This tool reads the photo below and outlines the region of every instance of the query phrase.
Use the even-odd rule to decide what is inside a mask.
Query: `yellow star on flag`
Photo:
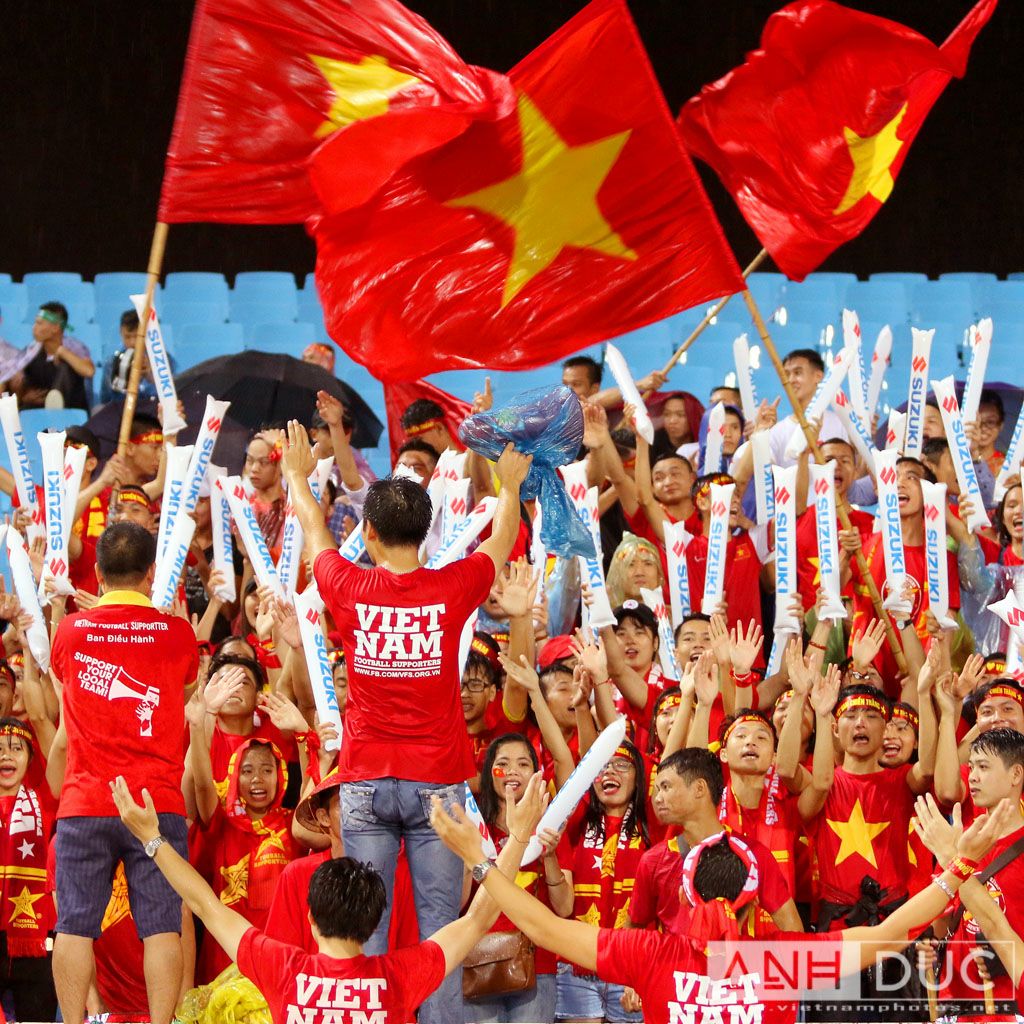
[[[24,916],[33,921],[38,920],[38,916],[34,910],[34,904],[43,897],[46,893],[32,894],[26,884],[24,885],[20,894],[8,898],[13,905],[13,909],[8,923],[14,922],[16,918]]]
[[[835,862],[837,866],[850,856],[857,854],[874,867],[878,867],[873,848],[873,839],[889,827],[890,822],[866,822],[860,800],[856,800],[848,820],[844,822],[826,819],[827,823],[840,840],[840,846]]]
[[[844,135],[854,167],[845,195],[834,211],[836,215],[844,213],[869,194],[882,203],[887,200],[894,186],[894,180],[890,171],[890,166],[904,144],[896,133],[907,111],[905,102],[897,114],[875,135],[862,137],[848,127],[844,127]]]
[[[515,243],[501,305],[506,306],[533,278],[547,268],[567,246],[590,249],[618,258],[634,260],[638,257],[611,227],[598,206],[597,195],[630,137],[630,130],[569,147],[525,93],[520,94],[517,107],[521,133],[522,159],[521,170],[516,175],[472,193],[451,200],[445,205],[474,208],[502,220],[514,230]]]
[[[226,906],[230,906],[247,896],[248,870],[249,855],[245,855],[235,864],[220,868],[220,872],[225,881],[225,886],[220,894],[220,901]]]
[[[390,66],[385,58],[380,56],[366,56],[356,63],[309,54],[311,59],[336,95],[326,117],[315,132],[315,137],[322,138],[355,121],[368,119],[386,113],[392,96],[410,84],[420,81],[417,77],[400,71]]]

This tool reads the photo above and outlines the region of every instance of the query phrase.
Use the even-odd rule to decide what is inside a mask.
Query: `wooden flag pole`
[[[670,372],[682,356],[712,321],[728,303],[733,296],[729,295],[724,297],[709,310],[703,319],[677,349],[667,364],[663,368],[662,373],[666,375]],[[741,276],[745,279],[760,266],[767,256],[767,250],[762,248],[752,261],[744,270]],[[645,399],[649,396],[645,394]]]
[[[145,333],[155,293],[155,289],[161,274],[169,224],[158,221],[154,232],[147,270],[148,275],[144,310],[141,316],[135,340],[132,361],[125,393],[125,398],[118,440],[118,454],[124,454],[129,442],[131,426],[136,410],[145,344]]]
[[[803,406],[792,392],[780,357],[754,298],[748,289],[743,293],[746,304],[762,342],[771,359],[784,390],[793,408],[796,419],[805,436],[809,449],[818,464],[824,465],[826,461],[821,453],[816,437],[804,414]],[[856,562],[860,575],[868,590],[876,615],[884,624],[889,645],[901,673],[905,675],[908,670],[901,644],[888,614],[883,607],[880,593],[870,572],[862,550],[856,553]],[[844,530],[852,529],[848,503],[845,497],[836,494],[837,513]]]

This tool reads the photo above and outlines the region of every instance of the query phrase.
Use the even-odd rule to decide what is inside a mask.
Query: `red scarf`
[[[42,957],[46,955],[46,936],[52,922],[52,901],[47,889],[47,832],[39,799],[35,791],[22,785],[13,800],[9,820],[3,821],[0,839],[0,862],[4,866],[0,903],[4,908],[3,926],[7,939],[7,949],[9,957]]]

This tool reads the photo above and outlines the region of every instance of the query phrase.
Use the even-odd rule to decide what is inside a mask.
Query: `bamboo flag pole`
[[[677,349],[661,372],[666,375],[670,372],[682,356],[727,304],[733,296],[729,295],[724,297],[709,310],[703,319]],[[744,280],[760,266],[767,256],[767,250],[762,248],[760,251],[742,273]],[[644,399],[649,396],[645,394]]]
[[[155,293],[155,289],[161,273],[169,225],[165,222],[158,221],[155,227],[148,264],[145,304],[135,339],[132,361],[125,393],[125,399],[120,427],[118,445],[118,454],[125,454],[129,441],[132,421],[135,415],[145,347],[145,333]]]
[[[771,359],[784,390],[792,405],[796,419],[805,436],[809,449],[818,464],[824,465],[826,461],[821,452],[812,428],[805,417],[803,405],[792,392],[780,357],[754,298],[748,289],[743,293],[746,304],[762,342]],[[856,553],[856,562],[860,575],[868,590],[876,615],[884,624],[888,641],[901,674],[907,674],[907,664],[900,642],[888,614],[882,606],[881,597],[862,551]],[[852,528],[848,504],[845,498],[836,494],[837,510],[841,524],[846,531]]]

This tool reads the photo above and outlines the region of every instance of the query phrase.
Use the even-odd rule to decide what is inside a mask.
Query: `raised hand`
[[[122,821],[131,833],[142,843],[146,843],[159,836],[159,822],[153,801],[147,788],[143,788],[141,792],[143,803],[140,807],[133,799],[123,776],[118,776],[110,785],[115,805]]]
[[[980,686],[986,680],[985,658],[979,654],[972,654],[966,660],[956,682],[955,693],[962,700]]]
[[[275,693],[266,693],[259,696],[258,700],[259,706],[267,711],[274,726],[282,732],[301,733],[307,732],[309,728],[308,724],[296,705],[289,700]]]
[[[477,828],[467,817],[463,808],[457,804],[452,805],[450,812],[445,810],[439,797],[432,796],[430,822],[435,832],[449,850],[456,854],[465,864],[472,866],[485,860],[480,833]]]
[[[854,636],[851,649],[853,664],[862,669],[871,666],[885,642],[886,634],[884,622],[878,619],[873,619],[870,624]]]
[[[543,772],[540,771],[532,775],[519,800],[509,799],[512,791],[506,790],[506,823],[510,834],[526,841],[532,836],[548,804],[549,797],[544,779]]]
[[[603,645],[585,637],[578,629],[575,635],[573,647],[574,652],[581,665],[591,676],[594,684],[600,683],[608,678],[607,658]]]
[[[593,402],[583,401],[582,407],[584,422],[583,444],[588,448],[595,448],[600,446],[602,442],[609,434],[607,414],[603,407]]]
[[[743,676],[748,674],[763,644],[763,637],[761,627],[754,620],[750,620],[745,634],[742,625],[738,624],[730,633],[730,653],[733,670],[737,676]]]
[[[1007,798],[1000,801],[998,805],[986,814],[978,816],[959,838],[957,845],[957,851],[961,858],[977,861],[983,858],[1002,835],[1006,834],[1018,811],[1017,802]]]
[[[493,407],[493,396],[490,376],[485,376],[484,387],[483,393],[475,391],[472,406],[472,411],[474,414],[488,411]]]
[[[499,578],[499,586],[495,588],[495,597],[501,607],[510,618],[521,618],[529,614],[534,606],[538,583],[538,578],[524,556],[509,565],[506,573]]]
[[[714,655],[716,662],[725,669],[732,665],[730,649],[731,639],[726,622],[726,615],[717,613],[711,616],[710,627],[710,639],[709,648]]]
[[[915,803],[915,813],[914,828],[923,843],[935,856],[939,865],[944,866],[956,855],[958,842],[963,831],[961,820],[960,804],[956,804],[953,809],[953,823],[948,822],[940,811],[934,798],[930,793],[918,797]]]
[[[837,702],[841,684],[841,673],[837,665],[829,664],[824,675],[815,674],[810,693],[810,704],[817,716],[827,716],[832,712]]]
[[[706,649],[697,660],[694,676],[695,693],[699,705],[711,706],[719,693],[718,681],[714,671],[716,663],[714,653]]]
[[[342,426],[344,408],[340,399],[326,391],[321,390],[317,392],[316,404],[318,413],[329,428]]]
[[[531,694],[540,693],[539,677],[525,655],[520,655],[518,662],[514,661],[504,653],[499,653],[499,660],[506,674],[507,678],[521,686]]]
[[[316,468],[316,460],[314,456],[308,435],[304,426],[294,419],[288,422],[287,433],[287,439],[282,459],[282,472],[289,481],[301,480],[305,481]]]
[[[806,696],[810,693],[814,679],[814,674],[804,657],[799,639],[795,638],[787,644],[784,657],[790,684],[796,695]]]
[[[218,714],[226,701],[237,694],[245,682],[246,678],[246,670],[240,665],[226,665],[217,671],[207,683],[202,693],[202,699],[208,711],[213,714]]]

